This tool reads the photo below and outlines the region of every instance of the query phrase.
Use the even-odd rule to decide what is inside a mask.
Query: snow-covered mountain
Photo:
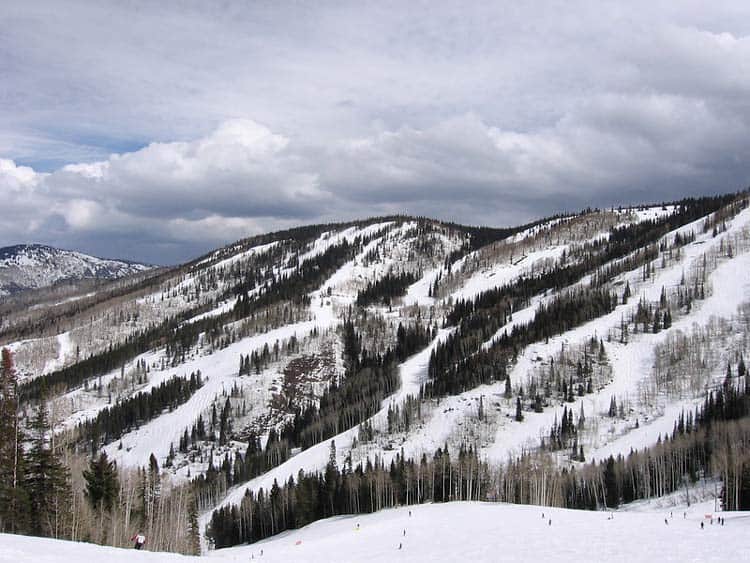
[[[64,250],[41,244],[23,244],[0,248],[0,296],[12,294],[31,289],[37,289],[50,286],[63,281],[72,281],[86,279],[116,279],[149,269],[151,266],[123,260],[104,259],[73,251]]]
[[[57,305],[54,329],[16,312],[3,343],[14,351],[24,396],[33,403],[43,380],[53,390],[57,430],[70,440],[102,447],[123,471],[158,464],[163,480],[177,488],[210,473],[198,490],[201,531],[211,522],[213,509],[234,506],[308,474],[331,468],[395,467],[407,460],[425,465],[447,450],[454,461],[470,449],[492,472],[483,473],[480,487],[444,493],[442,499],[503,499],[509,489],[500,480],[508,464],[540,454],[527,473],[540,467],[594,471],[588,463],[655,445],[675,430],[678,417],[702,405],[710,391],[730,385],[750,342],[750,211],[748,193],[662,205],[593,211],[550,218],[513,229],[479,229],[408,217],[390,217],[340,224],[310,226],[246,239],[134,285]],[[553,485],[529,486],[519,502],[564,505],[559,481]],[[267,544],[294,560],[335,560],[325,542],[295,558],[283,535]],[[336,520],[307,527],[299,537],[308,546],[317,530],[346,535]],[[417,469],[404,484],[428,501]],[[506,505],[493,518],[514,521]],[[390,515],[368,517],[388,528]],[[592,506],[609,506],[597,490]],[[264,453],[255,465],[247,462],[258,452]],[[390,545],[379,560],[389,561]],[[234,536],[223,545],[242,543]],[[148,408],[138,401],[151,396]]]

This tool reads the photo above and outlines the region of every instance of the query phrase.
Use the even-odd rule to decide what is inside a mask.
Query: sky
[[[510,226],[562,211],[671,200],[690,195],[733,192],[750,186],[750,3],[743,1],[518,2],[258,1],[177,2],[4,0],[0,12],[0,245],[34,242],[156,264],[175,264],[246,236],[297,225],[405,213],[475,225]]]

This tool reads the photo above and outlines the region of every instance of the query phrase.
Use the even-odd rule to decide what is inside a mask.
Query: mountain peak
[[[103,259],[79,252],[61,249],[37,243],[9,245],[0,249],[0,296],[13,294],[32,289],[37,289],[54,285],[61,282],[88,279],[115,279],[146,270],[153,266],[117,259]]]

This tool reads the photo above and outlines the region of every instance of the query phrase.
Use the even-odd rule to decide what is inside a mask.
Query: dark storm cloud
[[[35,240],[94,252],[165,263],[186,259],[212,247],[257,232],[308,222],[405,212],[465,222],[499,225],[524,221],[552,212],[739,189],[749,184],[747,149],[750,138],[750,7],[744,2],[619,3],[555,2],[532,6],[521,3],[376,2],[262,3],[227,2],[219,8],[201,3],[103,3],[5,2],[0,9],[0,189],[4,202],[0,244]]]

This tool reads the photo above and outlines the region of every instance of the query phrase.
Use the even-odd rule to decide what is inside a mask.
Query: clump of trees
[[[197,504],[190,485],[173,486],[163,482],[157,459],[152,455],[148,468],[122,473],[103,451],[95,452],[89,459],[73,452],[76,442],[65,443],[66,435],[57,435],[52,430],[43,392],[27,433],[23,431],[20,420],[16,376],[10,351],[3,348],[0,366],[0,532],[25,534],[62,539],[80,540],[123,547],[129,545],[129,539],[139,528],[147,534],[149,549],[199,554],[199,536]],[[161,391],[168,394],[176,388],[167,384]],[[188,386],[190,380],[180,378]],[[192,380],[193,385],[197,384],[197,377]]]
[[[154,388],[149,392],[140,392],[135,395],[103,409],[93,418],[79,424],[77,429],[80,440],[90,444],[92,452],[96,452],[99,448],[120,438],[124,434],[158,416],[166,409],[173,410],[188,400],[203,384],[200,370],[187,377],[173,377]]]
[[[0,364],[0,532],[30,533],[35,535],[58,538],[71,537],[71,502],[72,493],[69,474],[54,443],[45,400],[40,401],[30,426],[29,436],[25,436],[20,422],[16,375],[11,352],[4,347]]]
[[[368,282],[365,288],[358,292],[356,303],[359,306],[366,306],[375,303],[390,306],[394,298],[404,295],[408,287],[420,278],[417,274],[410,272],[394,273],[390,272],[374,282]]]

